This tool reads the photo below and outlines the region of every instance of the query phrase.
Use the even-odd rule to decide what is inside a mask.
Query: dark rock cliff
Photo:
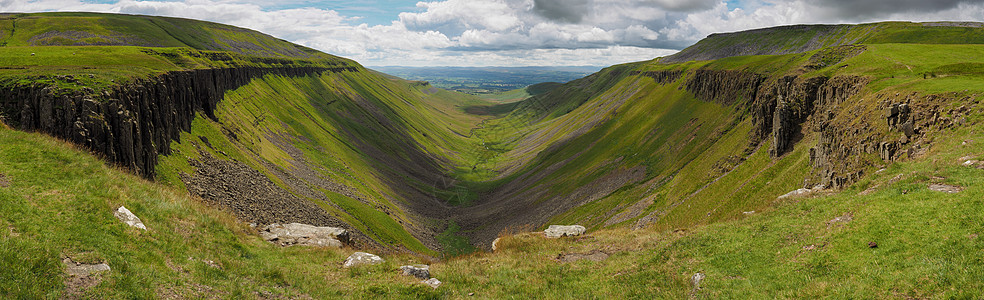
[[[760,85],[765,78],[764,76],[746,71],[738,70],[721,70],[699,69],[691,74],[689,79],[685,83],[685,88],[696,96],[697,99],[708,102],[715,102],[725,105],[729,105],[739,102],[749,102],[755,99]]]
[[[76,92],[67,92],[51,86],[37,85],[21,85],[0,87],[0,115],[6,123],[21,130],[42,132],[67,140],[104,156],[109,161],[149,178],[153,178],[158,154],[170,154],[169,143],[179,139],[180,131],[189,131],[196,112],[201,112],[215,120],[214,112],[217,104],[223,97],[224,92],[247,84],[251,79],[270,74],[289,76],[304,76],[321,72],[357,71],[356,67],[240,67],[238,68],[206,69],[170,72],[154,77],[116,86],[99,92],[86,89]]]
[[[727,105],[736,104],[747,108],[752,119],[753,128],[750,134],[753,146],[769,140],[769,153],[773,158],[782,156],[804,137],[804,132],[813,132],[817,139],[817,145],[810,150],[812,168],[811,175],[804,182],[805,186],[821,185],[830,188],[840,188],[859,179],[864,169],[875,163],[862,157],[866,153],[882,152],[884,161],[892,161],[901,146],[894,142],[890,143],[880,142],[885,134],[878,127],[865,125],[868,120],[861,112],[855,111],[842,112],[845,102],[861,92],[868,82],[867,78],[855,76],[841,76],[830,78],[820,76],[808,78],[794,75],[773,78],[745,71],[699,69],[692,72],[683,86],[699,100]],[[911,135],[915,134],[914,126],[908,118],[909,108],[903,104],[897,104],[885,111],[885,117],[893,128]]]

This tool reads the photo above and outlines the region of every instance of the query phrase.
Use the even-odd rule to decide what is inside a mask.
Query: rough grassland
[[[105,166],[101,161],[68,145],[43,136],[1,129],[0,140],[6,146],[0,154],[0,172],[5,183],[0,193],[3,200],[0,236],[4,280],[0,281],[1,294],[13,297],[56,297],[62,293],[61,258],[66,256],[82,262],[106,262],[114,269],[84,295],[107,297],[160,297],[171,295],[190,297],[258,297],[280,295],[291,297],[344,298],[466,297],[470,292],[481,298],[524,297],[571,298],[655,298],[708,297],[716,298],[829,297],[866,298],[981,297],[983,269],[979,253],[984,249],[981,201],[984,171],[960,165],[964,159],[982,159],[984,132],[973,128],[955,130],[926,161],[895,164],[838,194],[774,202],[753,214],[729,221],[677,230],[598,230],[582,238],[549,240],[536,233],[504,237],[497,253],[475,254],[432,265],[432,274],[446,283],[434,291],[397,274],[396,266],[415,260],[405,256],[387,256],[388,264],[343,272],[338,264],[350,250],[280,249],[261,241],[227,214],[206,207],[168,188]],[[112,216],[111,209],[124,204],[145,221],[151,230],[144,232],[124,226]],[[564,264],[556,260],[559,254],[587,253],[602,251],[610,257],[598,263],[587,259]],[[961,193],[947,194],[926,189],[931,182],[964,186]],[[691,284],[690,277],[697,272],[707,275],[698,289]],[[869,248],[868,242],[877,242],[877,248]],[[871,188],[870,195],[858,194]]]

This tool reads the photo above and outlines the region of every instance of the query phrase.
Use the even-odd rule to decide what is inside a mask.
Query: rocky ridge
[[[214,111],[224,92],[248,84],[251,79],[270,74],[289,76],[305,76],[321,72],[346,72],[359,71],[354,67],[245,67],[189,70],[169,72],[147,79],[140,79],[99,92],[87,88],[74,92],[65,91],[52,86],[36,84],[11,85],[0,87],[0,114],[6,123],[20,130],[43,132],[69,141],[103,155],[107,160],[153,179],[158,154],[170,155],[169,142],[179,140],[180,131],[190,131],[192,121],[198,111],[215,120]]]

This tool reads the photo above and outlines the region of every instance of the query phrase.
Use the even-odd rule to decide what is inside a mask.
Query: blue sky
[[[325,8],[335,10],[343,15],[358,18],[356,22],[371,25],[387,25],[398,19],[400,12],[416,12],[421,11],[415,6],[418,1],[396,0],[369,0],[361,1],[339,0],[311,0],[309,1],[272,1],[273,5],[263,7],[270,10],[313,7]]]
[[[608,0],[432,0],[423,2],[399,0],[289,0],[281,1],[259,0],[0,0],[0,12],[76,11],[110,12],[181,17],[218,22],[252,29],[333,54],[354,59],[367,66],[495,66],[576,65],[606,66],[621,63],[646,60],[671,54],[710,34],[792,24],[826,24],[888,21],[984,21],[984,0]]]

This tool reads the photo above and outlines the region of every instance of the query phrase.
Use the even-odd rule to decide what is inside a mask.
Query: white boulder
[[[116,210],[114,214],[117,218],[126,224],[133,227],[143,230],[147,230],[146,226],[142,222],[139,218],[126,208],[123,205]]]
[[[422,281],[421,283],[425,284],[435,289],[437,289],[442,283],[441,281],[435,278],[430,278],[430,279]]]
[[[362,252],[355,252],[346,259],[343,264],[343,268],[348,268],[365,265],[375,265],[384,262],[382,258],[376,255],[368,253]]]
[[[320,227],[298,223],[292,223],[288,224],[271,224],[264,227],[260,234],[263,239],[283,246],[301,245],[339,248],[343,246],[343,240],[347,240],[348,235],[345,229],[333,227]]]
[[[551,238],[557,238],[567,236],[577,236],[585,233],[586,229],[580,225],[550,225],[544,232],[546,237]]]

